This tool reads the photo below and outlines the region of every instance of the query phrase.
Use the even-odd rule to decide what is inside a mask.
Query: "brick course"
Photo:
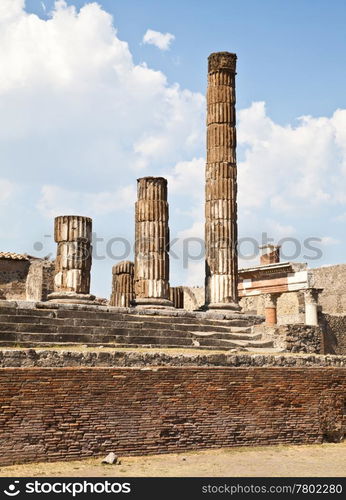
[[[346,369],[334,367],[285,368],[241,367],[184,367],[117,368],[4,368],[0,370],[0,466],[19,462],[65,460],[101,455],[111,451],[121,455],[134,455],[171,452],[229,446],[305,443],[320,443],[325,436],[345,431]]]

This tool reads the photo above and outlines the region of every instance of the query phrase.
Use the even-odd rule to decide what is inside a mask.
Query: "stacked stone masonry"
[[[213,313],[191,313],[178,309],[161,309],[121,308],[93,305],[57,303],[36,303],[29,302],[17,304],[14,302],[0,301],[0,346],[40,347],[78,345],[117,347],[133,346],[190,348],[196,345],[200,350],[217,348],[223,350],[234,348],[238,349],[272,347],[272,340],[262,341],[262,333],[253,335],[251,329],[252,325],[263,322],[263,317],[243,315]]]
[[[60,216],[55,219],[55,240],[58,244],[56,261],[55,262],[55,292],[73,292],[77,294],[89,294],[90,288],[91,252],[91,240],[92,222],[90,218],[78,216]]]
[[[208,307],[223,305],[237,309],[237,201],[236,136],[235,107],[235,90],[236,54],[222,52],[209,55],[208,63],[207,118],[207,154],[206,173],[205,232],[206,264],[206,295],[205,302]]]
[[[172,305],[169,299],[169,237],[167,191],[167,180],[161,177],[146,177],[138,179],[137,190],[138,197],[135,208],[135,294],[137,303],[166,303]]]
[[[245,368],[219,367],[214,368],[196,367],[86,368],[0,368],[0,402],[1,406],[0,465],[7,465],[20,462],[70,460],[102,455],[112,451],[121,456],[175,452],[232,446],[321,443],[325,439],[340,440],[345,431],[345,400],[346,372],[343,367],[278,368],[250,367]]]
[[[129,261],[123,261],[113,266],[112,271],[113,280],[112,281],[112,293],[110,301],[110,306],[121,307],[129,307],[133,304],[135,296],[134,291],[134,263]]]

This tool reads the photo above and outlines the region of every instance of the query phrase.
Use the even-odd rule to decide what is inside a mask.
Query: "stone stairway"
[[[252,326],[263,321],[262,317],[249,315],[191,312],[176,310],[171,311],[153,310],[135,311],[131,309],[102,306],[87,306],[45,303],[31,303],[1,302],[0,307],[0,347],[38,347],[82,345],[112,347],[168,347],[230,350],[231,349],[256,351],[271,350],[273,342],[263,340],[260,333],[252,333]]]

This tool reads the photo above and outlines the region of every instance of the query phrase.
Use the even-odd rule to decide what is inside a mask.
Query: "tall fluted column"
[[[129,261],[123,261],[113,266],[112,271],[112,293],[110,303],[111,306],[120,307],[129,307],[133,305],[134,297],[134,263]]]
[[[92,259],[91,235],[92,227],[92,221],[89,217],[75,216],[60,216],[55,218],[55,226],[54,237],[58,245],[55,263],[54,292],[48,296],[48,299],[61,302],[71,302],[75,303],[95,300],[95,296],[90,295],[90,274]]]
[[[169,236],[167,190],[167,180],[161,177],[145,177],[137,180],[137,200],[135,210],[135,299],[136,305],[144,307],[172,307],[173,305],[169,298]]]
[[[210,54],[208,61],[207,120],[207,145],[205,227],[206,281],[205,285],[206,295],[206,306],[211,309],[220,309],[239,310],[237,291],[238,268],[237,259],[237,184],[235,94],[236,54],[225,52],[219,52]]]
[[[177,286],[179,287],[170,287],[170,299],[172,302],[175,308],[182,309],[184,308],[184,290],[182,286]]]

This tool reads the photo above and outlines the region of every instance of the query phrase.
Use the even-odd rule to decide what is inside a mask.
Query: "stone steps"
[[[42,328],[37,331],[34,327],[21,329],[17,326],[16,330],[12,329],[7,329],[0,331],[0,338],[3,340],[21,339],[23,335],[30,335],[34,338],[40,339],[44,337],[50,336],[54,342],[58,337],[62,342],[70,338],[83,343],[88,343],[88,339],[102,338],[101,342],[110,342],[114,339],[124,338],[129,342],[132,338],[139,339],[149,336],[156,339],[156,344],[162,337],[188,339],[194,339],[202,343],[208,342],[212,345],[216,345],[214,341],[221,344],[221,341],[242,341],[253,342],[261,339],[261,335],[257,334],[237,333],[224,333],[212,332],[199,334],[198,332],[180,331],[178,330],[170,332],[159,330],[152,330],[148,329],[140,330],[112,329],[107,329],[95,328],[95,329],[67,327],[59,328],[54,331],[48,331]]]
[[[158,323],[148,323],[130,324],[126,322],[113,322],[110,327],[104,326],[81,326],[74,324],[61,323],[57,322],[49,324],[23,323],[8,322],[4,323],[0,323],[0,332],[26,333],[25,332],[38,334],[42,333],[61,334],[70,333],[89,335],[106,333],[116,335],[140,335],[150,331],[152,335],[157,336],[169,333],[174,336],[178,335],[188,337],[194,336],[199,337],[246,339],[260,338],[260,334],[251,334],[251,328],[230,327],[227,332],[226,328],[216,330],[205,327],[203,331],[198,331],[203,325],[172,325],[163,327]]]
[[[56,342],[7,342],[0,342],[0,348],[36,348],[60,348],[67,349],[70,347],[74,348],[84,346],[84,345],[89,348],[95,347],[96,348],[127,348],[134,349],[138,348],[147,349],[156,349],[161,346],[154,344],[134,344],[109,343],[111,344],[95,343],[91,342],[87,344],[82,344],[79,342],[60,343]],[[219,346],[216,348],[213,346],[200,346],[196,347],[192,345],[188,345],[189,348],[201,350],[208,350],[229,351],[230,347]],[[167,349],[180,349],[188,347],[186,346],[170,344],[160,347]],[[244,352],[246,349],[242,349]]]
[[[194,331],[190,333],[192,333],[193,337],[197,339],[202,338],[212,338],[234,340],[257,340],[261,339],[261,333],[254,334],[243,331],[227,333],[222,333],[210,331],[208,332],[202,332]]]
[[[113,335],[91,334],[71,334],[67,333],[63,334],[57,333],[57,334],[4,332],[0,334],[0,345],[5,346],[17,345],[21,346],[29,342],[31,346],[38,345],[42,343],[55,345],[62,344],[79,344],[111,346],[112,345],[147,345],[166,346],[170,345],[191,347],[208,346],[216,348],[223,347],[230,349],[239,347],[244,348],[246,347],[251,348],[256,347],[260,348],[273,347],[272,341],[266,341],[247,339],[238,340],[232,339],[209,338],[201,337],[197,338],[194,336],[189,337],[177,336],[154,336],[149,334],[149,332],[142,336],[134,335]]]
[[[0,346],[21,346],[25,347],[67,345],[109,346],[176,347],[189,347],[217,349],[263,349],[272,347],[272,343],[263,341],[260,334],[252,334],[252,325],[260,321],[258,317],[251,316],[227,315],[227,320],[224,315],[216,314],[210,317],[204,313],[189,313],[185,311],[138,311],[115,308],[89,306],[53,305],[41,302],[37,308],[32,304],[24,304],[28,307],[0,306]]]

